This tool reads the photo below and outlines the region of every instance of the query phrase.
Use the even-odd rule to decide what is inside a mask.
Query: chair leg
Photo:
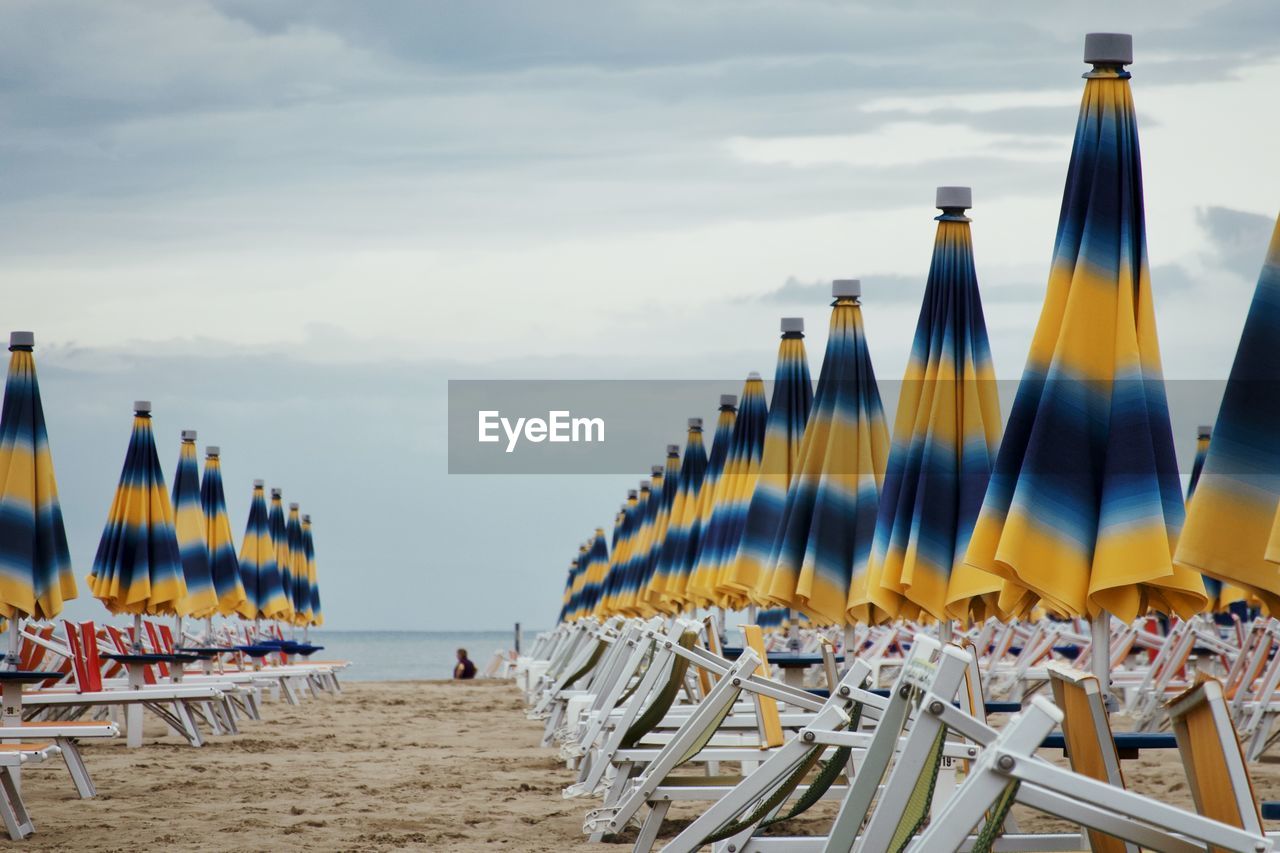
[[[0,768],[0,815],[12,840],[20,841],[34,832],[34,828],[14,779],[12,768],[4,766]]]
[[[182,724],[183,734],[193,747],[201,747],[204,743],[198,727],[186,702],[179,700],[173,706],[175,714]]]
[[[96,788],[91,778],[75,740],[70,738],[59,738],[55,741],[60,748],[70,776],[80,797],[86,799],[96,796]]]
[[[652,804],[650,811],[643,823],[633,849],[637,853],[647,853],[652,850],[666,815],[670,808],[671,800],[661,800]]]

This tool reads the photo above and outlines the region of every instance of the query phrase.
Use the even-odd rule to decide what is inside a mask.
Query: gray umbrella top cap
[[[803,333],[804,329],[804,319],[801,317],[782,317],[780,323],[780,329],[782,333]]]
[[[833,281],[832,290],[832,296],[835,298],[859,298],[861,295],[861,283],[859,279],[838,279]]]
[[[1084,62],[1096,65],[1127,65],[1133,63],[1133,46],[1131,34],[1115,33],[1089,33],[1085,35],[1084,54]]]
[[[138,400],[133,402],[133,412],[141,414],[149,414],[152,410],[152,404],[150,401],[142,400]]]
[[[653,465],[651,468],[651,474],[657,476],[664,474],[666,468],[662,465]]]
[[[671,457],[678,456],[680,448],[678,444],[668,444],[666,447],[667,455]]]
[[[970,187],[964,186],[940,186],[936,188],[935,207],[945,210],[950,209],[962,209],[966,210],[972,208],[972,191]]]
[[[735,407],[737,403],[737,395],[733,394],[721,394],[719,404],[722,407]]]
[[[701,429],[703,425],[703,419],[700,417],[692,417],[688,419],[688,427],[692,429]]]
[[[210,457],[215,457],[215,458],[220,456],[220,446],[211,445],[206,447],[206,455]]]
[[[30,331],[12,331],[10,335],[10,347],[34,347],[34,333]]]
[[[197,439],[197,430],[181,430],[181,439],[184,443],[188,441],[193,442]]]

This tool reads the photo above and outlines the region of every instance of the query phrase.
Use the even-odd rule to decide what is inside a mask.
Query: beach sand
[[[343,697],[309,700],[298,708],[268,701],[261,722],[246,721],[239,736],[212,738],[201,750],[183,746],[155,725],[143,750],[125,750],[123,741],[85,746],[83,751],[101,795],[90,801],[76,798],[60,759],[24,770],[24,794],[38,831],[21,849],[78,851],[209,850],[487,850],[548,851],[626,849],[586,844],[580,830],[583,813],[600,802],[592,799],[563,800],[559,792],[576,777],[538,745],[542,724],[525,720],[518,692],[509,682],[479,681],[466,684],[442,682],[345,683]],[[1191,800],[1177,754],[1163,751],[1123,764],[1130,787],[1169,802],[1188,806]],[[1251,767],[1259,799],[1280,799],[1280,761],[1266,760]],[[835,811],[835,803],[822,803],[787,832],[823,833]],[[670,836],[699,811],[694,805],[675,807],[664,836]],[[1038,816],[1023,823],[1029,829],[1047,829],[1056,822]]]

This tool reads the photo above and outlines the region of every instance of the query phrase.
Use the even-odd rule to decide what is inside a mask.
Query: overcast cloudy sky
[[[234,529],[242,530],[251,478],[264,477],[313,513],[326,609],[332,627],[456,628],[548,623],[575,543],[610,517],[634,477],[448,477],[444,449],[446,379],[477,377],[721,377],[732,392],[749,369],[771,372],[779,314],[808,316],[811,354],[821,353],[830,277],[862,275],[872,354],[882,379],[900,377],[932,245],[935,184],[972,184],[975,246],[999,375],[1019,376],[1043,289],[1080,91],[1084,31],[1134,32],[1133,85],[1142,133],[1151,262],[1167,376],[1224,377],[1280,199],[1275,147],[1280,134],[1280,14],[1271,0],[1031,3],[645,2],[346,2],[339,0],[172,2],[5,0],[0,9],[0,316],[9,328],[32,328],[76,573],[87,573],[125,451],[133,398],[153,398],[163,461],[172,467],[182,427],[221,445]],[[654,436],[655,460],[683,426],[674,417],[670,434]]]

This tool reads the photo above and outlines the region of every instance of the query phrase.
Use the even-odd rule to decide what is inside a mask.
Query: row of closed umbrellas
[[[570,567],[560,618],[673,613],[706,606],[788,608],[822,624],[1023,617],[1037,613],[1130,619],[1150,610],[1185,616],[1248,598],[1280,614],[1280,221],[1270,245],[1214,428],[1202,430],[1189,495],[1183,496],[1160,358],[1146,245],[1140,154],[1130,78],[1132,39],[1115,33],[1086,36],[1084,86],[1045,299],[1007,423],[1003,426],[973,257],[968,187],[939,187],[933,256],[894,424],[889,434],[864,333],[860,288],[856,281],[835,281],[827,347],[814,391],[804,348],[802,322],[784,318],[771,403],[757,374],[750,375],[740,397],[723,396],[709,456],[704,448],[701,419],[691,419],[682,465],[676,445],[616,515],[611,542],[599,528]]]
[[[114,614],[189,616],[195,618],[239,615],[247,619],[274,619],[305,627],[323,623],[310,517],[291,504],[286,518],[280,489],[273,489],[269,510],[262,481],[255,481],[246,533],[237,557],[226,509],[219,447],[207,447],[202,478],[198,463],[195,431],[183,431],[172,493],[168,492],[153,433],[150,402],[135,402],[133,424],[122,473],[87,581],[91,593]],[[11,356],[0,420],[0,611],[15,629],[19,618],[53,619],[77,592],[61,511],[33,356],[34,334],[14,331],[10,340]]]

